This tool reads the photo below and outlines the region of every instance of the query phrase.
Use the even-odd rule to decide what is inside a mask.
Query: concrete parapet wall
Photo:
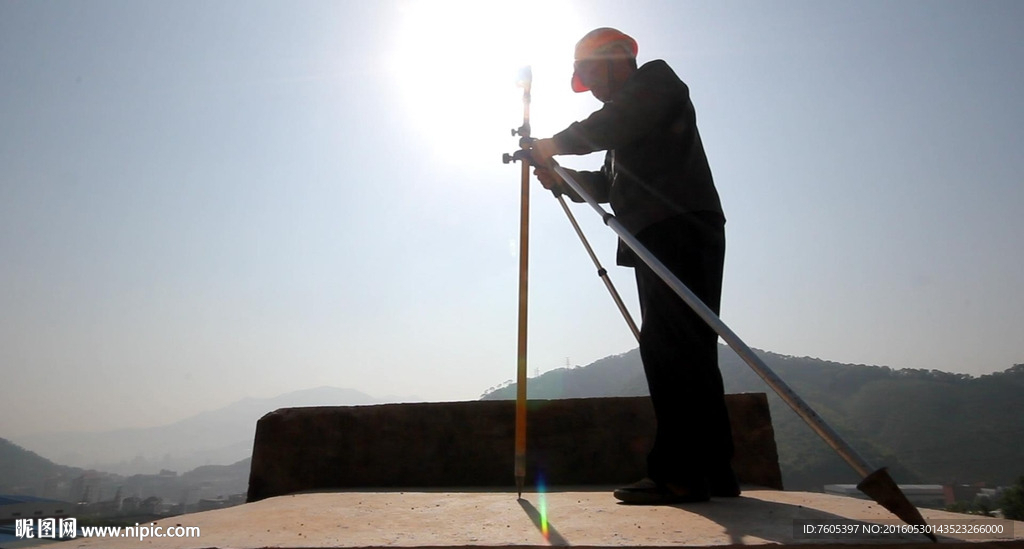
[[[257,425],[247,501],[309,490],[400,487],[409,488],[514,487],[514,425],[515,405],[514,401],[475,401],[467,402],[400,404],[371,406],[288,408],[265,415]],[[607,485],[632,482],[644,476],[646,454],[654,437],[654,417],[648,397],[620,397],[558,400],[529,400],[527,485],[535,485],[539,473],[549,486]],[[737,453],[733,463],[741,483],[782,489],[781,476],[767,399],[763,393],[726,395]]]

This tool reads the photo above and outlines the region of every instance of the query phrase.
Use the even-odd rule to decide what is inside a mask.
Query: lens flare
[[[543,476],[538,475],[536,484],[538,495],[538,500],[541,523],[541,532],[546,541],[549,539],[549,532],[547,511],[546,498],[546,488]]]

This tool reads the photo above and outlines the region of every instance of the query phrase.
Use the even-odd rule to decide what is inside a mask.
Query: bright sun
[[[550,1],[519,0],[515,2],[431,0],[411,2],[403,5],[388,66],[397,85],[411,126],[436,145],[435,155],[455,164],[473,158],[498,159],[501,153],[516,147],[508,131],[522,121],[522,92],[514,84],[521,66],[532,65],[534,76],[534,102],[538,100],[540,77],[546,77],[548,89],[553,89],[551,78],[556,78],[567,93],[550,94],[548,108],[558,96],[562,102],[569,97],[568,83],[572,60],[572,49],[578,34],[571,4]],[[458,151],[450,146],[456,139],[459,145]]]

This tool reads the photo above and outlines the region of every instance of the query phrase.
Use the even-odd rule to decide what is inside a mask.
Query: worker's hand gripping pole
[[[624,243],[628,246],[693,310],[773,389],[776,393],[864,479],[857,485],[859,489],[909,524],[922,525],[926,524],[918,509],[910,502],[888,474],[885,468],[875,470],[851,447],[800,397],[780,378],[705,304],[694,294],[655,256],[582,188],[569,172],[552,160],[552,169],[601,216],[606,225],[613,229]],[[932,533],[925,533],[933,541],[938,541]]]

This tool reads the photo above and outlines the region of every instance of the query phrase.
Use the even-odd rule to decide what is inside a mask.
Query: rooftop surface
[[[80,538],[59,544],[63,548],[222,548],[423,547],[581,546],[598,547],[699,547],[771,544],[909,546],[931,543],[922,535],[897,533],[867,535],[863,533],[802,536],[797,521],[826,521],[830,524],[850,527],[879,524],[881,529],[900,522],[874,502],[816,493],[747,489],[740,498],[717,499],[704,503],[654,507],[628,506],[617,503],[608,490],[530,492],[518,500],[515,493],[487,491],[324,492],[279,496],[235,507],[169,518],[156,523],[156,527],[200,527],[200,538]],[[1000,521],[1004,530],[1014,530],[1000,535],[939,534],[939,542],[948,546],[969,544],[973,547],[1024,547],[1024,522]],[[965,529],[980,517],[923,509],[922,513],[930,524]]]

